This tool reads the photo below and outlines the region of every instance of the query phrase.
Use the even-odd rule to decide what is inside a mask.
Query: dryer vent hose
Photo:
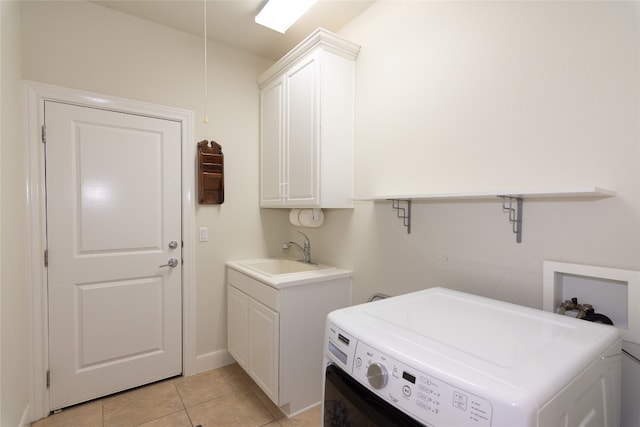
[[[369,303],[377,300],[389,298],[390,296],[385,294],[379,293],[375,293],[377,294],[373,294],[367,301]]]

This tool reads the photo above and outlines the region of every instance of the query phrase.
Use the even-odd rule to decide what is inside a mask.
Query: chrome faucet
[[[281,246],[283,250],[289,249],[291,245],[298,247],[302,251],[304,259],[298,260],[308,264],[316,264],[311,261],[310,248],[310,240],[303,232],[297,231],[304,236],[304,242],[302,247],[297,243],[292,241],[286,242]]]

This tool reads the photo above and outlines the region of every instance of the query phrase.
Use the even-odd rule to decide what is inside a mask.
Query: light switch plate
[[[208,242],[208,227],[200,227],[199,230],[199,241],[202,242]]]

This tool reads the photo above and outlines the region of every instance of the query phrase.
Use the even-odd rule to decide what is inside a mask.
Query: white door
[[[319,139],[318,84],[318,56],[314,55],[299,64],[287,74],[287,103],[288,107],[286,149],[287,156],[285,177],[288,184],[287,193],[287,202],[292,205],[299,206],[314,206],[319,204]]]
[[[249,297],[244,293],[234,287],[229,285],[227,288],[228,350],[238,364],[246,370],[249,370],[249,334],[248,305]]]
[[[281,78],[261,90],[260,98],[260,206],[283,206],[283,195],[286,191],[282,165],[284,160],[284,103],[284,86],[283,79]]]
[[[182,370],[181,295],[182,238],[181,232],[181,130],[179,122],[48,101],[45,105],[49,324],[50,409],[56,409],[179,374]]]
[[[249,335],[249,349],[248,353],[249,361],[249,372],[252,377],[270,399],[277,404],[280,404],[278,395],[279,387],[279,313],[274,311],[268,307],[249,297],[248,303]]]

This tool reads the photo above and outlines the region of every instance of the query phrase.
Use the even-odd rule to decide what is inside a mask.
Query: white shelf
[[[503,191],[490,191],[458,193],[400,194],[376,195],[368,197],[359,197],[353,199],[359,201],[405,200],[450,200],[463,199],[472,200],[491,199],[502,196],[506,196],[525,199],[544,198],[601,198],[614,196],[616,192],[595,186],[585,186],[581,187],[555,188],[547,188],[531,190],[521,190],[507,189]]]
[[[354,198],[355,201],[392,201],[392,208],[396,211],[398,218],[403,219],[407,233],[411,233],[411,201],[463,200],[483,200],[501,198],[503,211],[509,213],[509,221],[512,225],[513,231],[516,236],[516,243],[522,243],[522,208],[524,199],[572,199],[587,198],[596,199],[614,196],[616,192],[595,186],[584,186],[580,187],[541,189],[493,191],[460,193],[403,194],[378,195],[365,198]]]

